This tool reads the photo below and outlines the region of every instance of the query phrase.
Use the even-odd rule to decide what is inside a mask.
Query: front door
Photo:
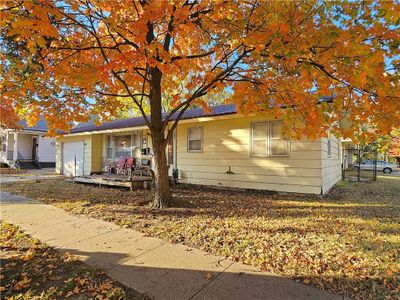
[[[32,160],[36,160],[38,159],[37,154],[38,143],[37,142],[37,137],[33,137],[32,142]]]

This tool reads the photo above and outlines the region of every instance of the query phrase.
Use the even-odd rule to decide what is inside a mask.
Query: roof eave
[[[89,131],[85,131],[72,133],[68,133],[60,135],[60,136],[64,137],[79,136],[95,134],[103,134],[120,132],[138,130],[148,129],[147,125],[141,125],[139,126],[134,126],[122,128],[108,129],[97,130]],[[222,114],[214,116],[209,116],[195,117],[183,119],[178,122],[183,123],[187,123],[200,122],[211,121],[217,119],[223,119],[239,117],[243,116],[237,113],[224,113],[226,114]],[[170,124],[174,122],[174,120],[172,120],[168,123]]]

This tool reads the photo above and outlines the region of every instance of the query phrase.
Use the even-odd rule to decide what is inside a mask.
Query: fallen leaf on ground
[[[24,278],[16,283],[13,288],[15,290],[20,290],[26,287],[31,281],[31,279],[29,279],[29,278],[25,276]]]

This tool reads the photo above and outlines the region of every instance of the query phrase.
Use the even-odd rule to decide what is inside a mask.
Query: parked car
[[[376,167],[377,171],[381,171],[386,174],[389,174],[393,172],[400,171],[400,167],[396,164],[380,160],[376,160]],[[360,165],[361,170],[374,170],[374,160],[368,160],[361,162]],[[355,165],[354,168],[358,170],[358,165]]]

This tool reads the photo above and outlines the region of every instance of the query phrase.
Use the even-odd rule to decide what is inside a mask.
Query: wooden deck
[[[135,186],[139,187],[142,183],[143,188],[148,188],[153,180],[153,178],[149,176],[134,176],[130,177],[125,175],[109,174],[98,174],[100,175],[81,176],[77,176],[73,178],[74,182],[87,183],[102,185],[127,187],[132,190]]]

